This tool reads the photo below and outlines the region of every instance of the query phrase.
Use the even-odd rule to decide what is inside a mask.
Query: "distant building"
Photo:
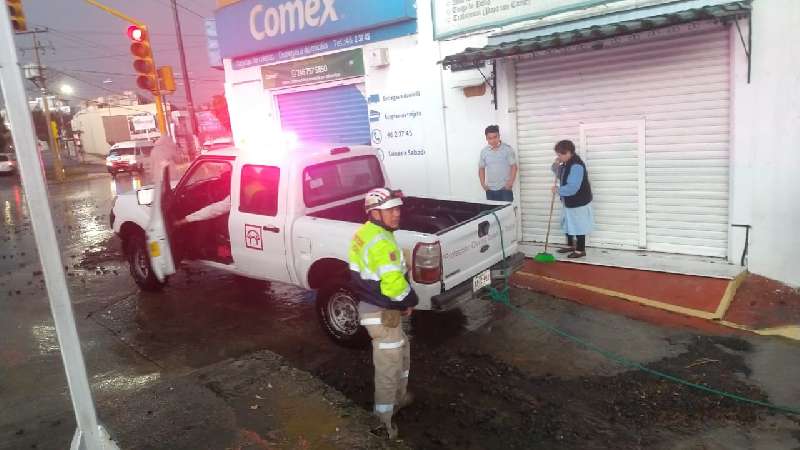
[[[141,97],[126,91],[125,95],[105,96],[91,101],[85,102],[82,109],[76,113],[72,121],[72,130],[81,133],[81,139],[84,151],[91,154],[106,155],[111,145],[121,141],[143,139],[154,139],[160,136],[156,123],[157,108],[154,103],[140,104]]]

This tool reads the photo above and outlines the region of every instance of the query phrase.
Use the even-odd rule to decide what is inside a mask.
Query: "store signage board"
[[[363,76],[365,72],[363,58],[363,50],[357,49],[284,63],[261,67],[262,78],[264,89],[282,89],[302,85],[329,82],[354,77]]]
[[[576,12],[596,7],[607,7],[608,11],[620,9],[632,9],[664,3],[672,0],[431,0],[434,24],[434,35],[437,40],[446,39],[483,30],[502,27],[525,21],[531,21],[561,14]],[[569,14],[573,19],[578,17],[574,14]]]
[[[416,20],[415,0],[378,1],[372,0],[244,0],[228,5],[217,10],[215,16],[221,54],[225,59],[285,48],[323,39],[391,25]]]

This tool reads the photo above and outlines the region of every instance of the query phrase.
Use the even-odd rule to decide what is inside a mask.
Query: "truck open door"
[[[170,180],[169,166],[165,166],[163,171],[160,183],[153,192],[152,214],[146,231],[148,252],[153,273],[162,284],[168,276],[176,272],[174,256],[174,241],[171,237],[174,225],[169,212],[172,195],[172,188]]]

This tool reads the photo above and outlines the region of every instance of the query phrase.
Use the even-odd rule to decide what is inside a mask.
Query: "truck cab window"
[[[339,160],[311,166],[306,169],[303,176],[303,186],[304,200],[307,207],[311,207],[364,194],[371,189],[384,186],[385,182],[379,160],[373,156],[362,156],[353,158]]]
[[[230,195],[231,189],[230,183],[232,168],[228,162],[220,161],[201,161],[193,166],[182,181],[176,190],[176,199],[173,212],[177,218],[182,218],[207,206],[223,200]]]
[[[203,182],[215,179],[221,179],[226,174],[230,175],[231,167],[227,162],[215,161],[207,161],[195,165],[182,184],[184,189]]]
[[[278,208],[278,196],[280,176],[280,169],[276,167],[268,166],[245,165],[242,169],[241,182],[240,203],[239,210],[245,213],[249,213],[267,216],[276,216]]]

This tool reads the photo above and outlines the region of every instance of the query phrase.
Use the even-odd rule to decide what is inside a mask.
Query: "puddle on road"
[[[92,389],[97,392],[118,392],[138,390],[161,380],[161,373],[155,372],[150,374],[138,375],[125,375],[110,373],[93,376]]]
[[[39,352],[42,355],[58,352],[60,348],[57,337],[55,328],[53,325],[41,324],[39,325],[35,325],[31,327],[31,334]]]

